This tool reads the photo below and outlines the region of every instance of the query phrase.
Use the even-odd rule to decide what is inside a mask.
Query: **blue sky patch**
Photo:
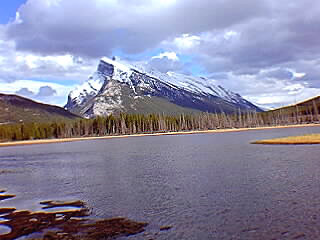
[[[10,20],[14,20],[16,15],[16,12],[21,5],[27,1],[25,0],[3,0],[1,1],[0,14],[0,24],[5,24],[9,22]]]

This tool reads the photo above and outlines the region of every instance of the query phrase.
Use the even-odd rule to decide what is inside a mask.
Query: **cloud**
[[[98,60],[96,59],[80,58],[82,57],[69,54],[59,55],[48,55],[44,56],[30,52],[19,51],[17,50],[15,41],[6,39],[4,36],[5,28],[0,24],[0,80],[10,82],[23,79],[35,79],[60,81],[62,83],[68,84],[68,81],[79,82],[86,80],[88,76],[94,72],[97,66]]]
[[[174,71],[177,72],[181,70],[183,66],[180,61],[170,59],[169,57],[165,56],[161,58],[152,58],[148,63],[148,65],[152,68],[156,69],[161,72],[166,73],[170,71]]]
[[[274,92],[271,94],[264,94],[252,96],[246,96],[246,98],[250,101],[254,102],[258,105],[267,109],[274,108],[276,108],[286,106],[300,102],[304,101],[312,96],[314,96],[318,95],[319,91],[319,89],[313,88],[302,88],[300,89],[294,93],[289,94],[286,94],[286,91],[282,91]]]
[[[28,89],[29,88],[24,87],[15,92],[16,94],[27,97],[35,97],[36,94]]]
[[[168,59],[172,61],[179,61],[179,58],[175,52],[163,52],[156,56],[153,56],[152,59],[162,59],[166,57]]]
[[[275,68],[275,69],[264,70],[260,71],[259,77],[264,78],[271,78],[283,80],[283,79],[288,80],[292,79],[294,76],[294,75],[293,71],[288,70],[290,69]]]
[[[233,73],[215,74],[210,76],[216,80],[217,84],[221,85],[233,91],[238,92],[248,100],[266,109],[280,107],[299,102],[311,97],[319,95],[320,89],[310,86],[307,82],[301,81],[296,81],[292,78],[292,74],[287,70],[280,70],[271,69],[267,70],[263,70],[256,74],[242,75],[238,75]]]
[[[196,66],[199,74],[211,76],[223,86],[241,94],[256,102],[272,106],[293,101],[292,95],[312,97],[320,87],[320,46],[318,42],[320,31],[320,2],[308,0],[303,1],[249,0],[238,1],[232,0],[219,1],[205,0],[168,0],[164,1],[148,0],[135,0],[131,1],[119,0],[28,0],[19,9],[15,20],[5,25],[0,25],[0,80],[11,83],[21,79],[39,79],[49,81],[58,81],[62,85],[84,81],[96,68],[98,58],[105,55],[110,57],[116,49],[123,53],[121,57],[128,58],[139,55],[139,59],[162,72],[172,71],[189,72]],[[163,52],[150,59],[154,52]],[[188,57],[188,63],[184,62],[181,56]],[[297,89],[294,95],[292,89]]]
[[[14,82],[5,82],[0,80],[1,93],[10,94],[16,94],[42,102],[61,106],[65,106],[69,92],[74,89],[76,85],[65,86],[65,85],[49,82],[42,82],[30,80],[18,80]]]
[[[35,92],[34,92],[30,90],[26,87],[24,87],[15,92],[16,94],[24,96],[29,98],[42,99],[48,99],[48,98],[53,96],[57,94],[57,91],[51,87],[49,86],[41,86],[36,94]]]
[[[95,57],[103,55],[110,55],[114,48],[120,48],[129,53],[137,53],[156,46],[162,41],[166,39],[188,33],[197,33],[214,29],[221,29],[235,25],[257,16],[267,14],[269,10],[268,1],[245,0],[238,2],[231,0],[222,1],[200,0],[196,4],[191,0],[174,0],[161,2],[153,0],[120,1],[108,0],[104,1],[98,0],[91,1],[83,0],[45,0],[29,0],[20,7],[16,21],[9,23],[7,32],[8,37],[16,41],[18,50],[25,50],[45,54],[63,54],[70,53]]]
[[[183,50],[185,49],[189,49],[200,44],[200,42],[201,38],[199,36],[187,34],[182,34],[182,36],[178,37],[176,37],[173,41],[173,42],[178,48]]]
[[[75,56],[70,54],[58,55],[48,55],[44,56],[30,52],[17,51],[15,42],[4,37],[5,27],[0,24],[0,89],[1,93],[14,94],[22,95],[22,96],[46,103],[55,104],[62,106],[66,103],[68,94],[75,86],[76,84],[87,80],[88,76],[92,74],[97,69],[98,59],[93,59],[83,58],[79,56]]]
[[[53,96],[58,92],[51,87],[49,86],[43,86],[41,87],[40,88],[38,94],[36,96],[41,98],[42,97],[48,97]]]
[[[163,52],[158,55],[154,56],[148,61],[147,62],[147,67],[153,69],[155,69],[163,73],[168,73],[166,72],[173,71],[178,72],[183,69],[183,64],[181,63],[179,58],[175,52]]]

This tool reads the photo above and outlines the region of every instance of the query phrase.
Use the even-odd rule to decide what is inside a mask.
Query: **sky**
[[[308,0],[299,1],[275,0],[157,0],[0,0],[0,92],[19,94],[43,102],[63,106],[67,101],[68,93],[78,85],[84,82],[96,69],[100,58],[104,56],[110,57],[117,56],[127,61],[139,61],[148,64],[162,72],[173,71],[211,78],[223,87],[238,93],[251,102],[265,108],[273,108],[295,103],[320,94],[320,45],[318,41],[320,33],[320,2]]]

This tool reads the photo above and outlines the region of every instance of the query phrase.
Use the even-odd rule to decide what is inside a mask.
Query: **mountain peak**
[[[130,72],[131,67],[120,62],[114,57],[114,60],[111,59],[106,57],[102,57],[100,60],[99,66],[98,67],[98,71],[103,72],[104,72],[105,69],[103,68],[107,67],[107,69],[113,67],[115,69],[119,70],[123,72]]]
[[[120,111],[139,112],[139,104],[147,105],[148,101],[150,106],[150,98],[154,101],[161,99],[161,101],[167,101],[169,105],[173,104],[189,110],[194,109],[198,111],[213,112],[236,112],[239,108],[243,111],[260,111],[260,109],[244,99],[238,94],[225,89],[221,86],[216,84],[215,80],[202,77],[189,76],[179,73],[172,72],[162,73],[141,64],[137,64],[133,65],[113,58],[102,57],[96,71],[86,82],[79,86],[69,94],[68,101],[66,108],[69,110],[87,117],[92,117],[98,115],[104,115]],[[157,112],[164,112],[161,108]]]

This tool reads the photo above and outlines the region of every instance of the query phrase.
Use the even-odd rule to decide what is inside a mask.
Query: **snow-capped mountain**
[[[100,115],[106,115],[117,112],[126,112],[149,113],[153,112],[164,113],[187,112],[197,111],[214,112],[225,112],[227,113],[240,111],[260,111],[260,109],[237,94],[227,90],[220,86],[215,84],[215,80],[201,77],[195,77],[172,72],[162,73],[143,65],[132,65],[128,63],[114,60],[105,57],[100,60],[97,71],[84,83],[71,92],[68,97],[68,101],[65,108],[71,111],[82,115],[86,117],[92,117]]]

